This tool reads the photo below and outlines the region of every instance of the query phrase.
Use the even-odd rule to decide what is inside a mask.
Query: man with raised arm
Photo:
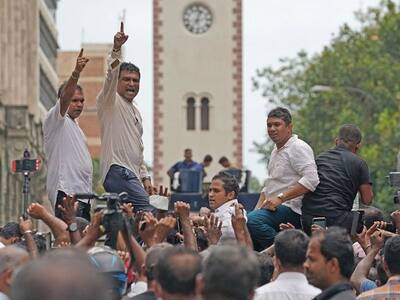
[[[77,84],[80,74],[84,68],[89,59],[83,56],[83,49],[81,49],[76,64],[75,68],[69,79],[60,86],[58,93],[58,100],[55,106],[48,111],[43,127],[44,135],[44,146],[47,162],[48,171],[47,178],[47,188],[49,199],[55,209],[55,215],[60,218],[61,213],[57,206],[62,205],[62,200],[67,194],[82,193],[92,193],[92,163],[85,136],[78,123],[77,119],[83,111],[84,99],[82,88]],[[82,203],[82,212],[81,216],[89,218],[89,211],[87,204]]]
[[[108,60],[108,68],[103,87],[97,98],[97,111],[100,123],[102,145],[101,150],[101,172],[103,185],[106,191],[114,193],[128,192],[128,202],[132,202],[136,211],[141,210],[149,211],[154,209],[149,203],[149,194],[145,191],[151,189],[151,182],[143,158],[143,144],[142,137],[143,131],[142,118],[134,99],[139,92],[140,74],[139,68],[131,63],[122,62],[121,55],[121,47],[127,41],[128,37],[124,32],[124,26],[122,21],[120,31],[115,34],[113,48]]]

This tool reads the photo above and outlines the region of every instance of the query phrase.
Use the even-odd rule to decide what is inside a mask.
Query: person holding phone
[[[340,127],[336,142],[336,147],[320,154],[316,160],[320,182],[316,190],[305,195],[302,202],[302,225],[304,230],[307,234],[311,234],[311,226],[315,217],[324,217],[326,220],[326,226],[336,226],[345,227],[350,234],[353,221],[353,213],[351,212],[356,194],[359,192],[361,202],[367,205],[371,205],[373,197],[372,186],[369,174],[367,163],[361,158],[357,154],[361,146],[362,135],[360,129],[356,126],[351,124],[347,124]]]

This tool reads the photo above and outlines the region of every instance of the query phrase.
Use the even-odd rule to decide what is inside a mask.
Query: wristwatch
[[[284,201],[284,194],[283,193],[279,193],[277,196],[277,198],[279,198],[283,203]]]
[[[76,232],[78,229],[77,223],[71,223],[70,225],[69,223],[67,230],[70,232]]]

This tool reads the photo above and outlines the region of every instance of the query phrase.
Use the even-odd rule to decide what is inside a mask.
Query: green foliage
[[[101,194],[105,192],[105,191],[102,184],[101,179],[100,160],[98,159],[92,159],[93,171],[93,176],[92,181],[93,191],[98,194]]]
[[[253,176],[251,176],[250,181],[250,187],[249,185],[250,192],[254,192],[257,193],[261,191],[262,187],[262,186],[260,182],[257,177]]]
[[[311,58],[302,50],[294,59],[282,59],[279,69],[265,68],[259,71],[253,81],[254,87],[271,103],[288,107],[294,112],[294,124],[295,132],[312,146],[316,155],[332,147],[334,139],[341,124],[348,123],[358,124],[363,133],[363,147],[360,154],[368,163],[374,186],[375,204],[387,211],[392,209],[392,190],[388,187],[386,177],[389,172],[395,170],[396,158],[400,143],[400,115],[399,111],[400,95],[400,13],[396,5],[391,1],[384,1],[380,7],[372,8],[365,12],[358,12],[356,16],[361,24],[361,30],[353,30],[346,24],[341,27],[339,33],[323,51]],[[265,159],[266,148],[262,144],[255,148]],[[314,92],[316,85],[325,86],[325,91]]]

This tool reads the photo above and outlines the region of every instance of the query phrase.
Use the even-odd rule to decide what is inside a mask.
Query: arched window
[[[204,96],[201,100],[201,130],[209,130],[209,99],[205,97]]]
[[[195,130],[195,100],[193,97],[189,97],[187,100],[187,113],[186,111],[187,117],[187,130]]]

